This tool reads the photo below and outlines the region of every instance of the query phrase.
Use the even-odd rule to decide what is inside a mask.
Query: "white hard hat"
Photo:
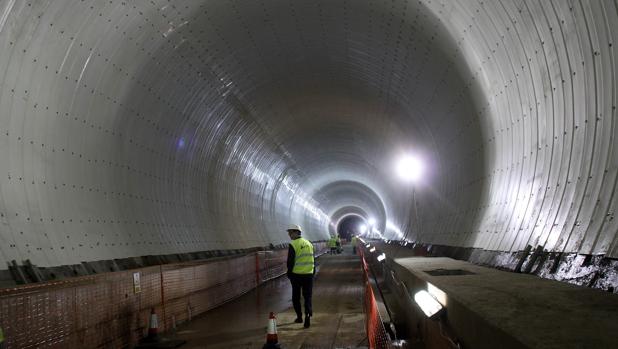
[[[289,231],[297,231],[301,232],[302,230],[300,226],[298,225],[292,224],[291,226],[290,224],[286,230]]]

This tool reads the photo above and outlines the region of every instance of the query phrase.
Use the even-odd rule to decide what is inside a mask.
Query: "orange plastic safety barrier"
[[[260,283],[285,273],[286,267],[287,249],[206,260],[156,266],[73,278],[57,281],[24,285],[12,288],[0,289],[0,324],[5,336],[4,349],[23,348],[124,348],[134,345],[146,332],[153,307],[159,318],[159,332],[171,329],[173,323],[180,323],[247,292]],[[320,243],[315,245],[317,251],[325,250],[324,244]]]
[[[359,248],[362,264],[364,276],[365,288],[364,307],[366,318],[366,331],[370,349],[391,349],[391,344],[380,315],[373,290],[370,282],[369,281],[369,270],[364,255],[363,248]]]

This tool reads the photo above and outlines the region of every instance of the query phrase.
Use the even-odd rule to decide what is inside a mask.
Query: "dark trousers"
[[[304,299],[305,314],[311,316],[312,316],[312,298],[313,274],[297,274],[291,273],[289,276],[292,286],[292,301],[294,309],[298,317],[302,317],[302,312],[300,299],[301,291]]]

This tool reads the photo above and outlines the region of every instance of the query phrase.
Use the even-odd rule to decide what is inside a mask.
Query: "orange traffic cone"
[[[177,339],[161,337],[159,335],[158,321],[158,317],[156,313],[154,308],[151,308],[151,314],[150,312],[148,331],[148,335],[139,342],[134,348],[137,349],[148,349],[156,348],[160,349],[173,348],[177,348],[182,345],[186,343],[186,341]],[[173,316],[173,320],[175,323],[175,319]]]
[[[148,341],[154,341],[158,340],[158,318],[154,308],[152,308],[151,311],[149,323],[148,333],[147,338]]]
[[[276,318],[274,312],[270,312],[269,317],[268,323],[268,327],[266,339],[266,343],[263,347],[263,349],[276,349],[280,348],[278,341],[277,329]]]

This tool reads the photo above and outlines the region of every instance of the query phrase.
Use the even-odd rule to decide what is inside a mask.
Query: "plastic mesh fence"
[[[159,331],[171,329],[174,323],[180,323],[249,291],[258,284],[283,274],[286,270],[287,250],[260,252],[205,261],[163,265],[36,284],[25,285],[13,288],[0,289],[0,325],[5,335],[4,349],[25,348],[125,348],[134,345],[147,331],[150,310],[154,307],[159,319]],[[324,243],[316,243],[317,252],[324,251]],[[139,274],[139,283],[135,281],[135,274]]]
[[[370,282],[369,281],[369,273],[367,264],[365,258],[363,248],[359,248],[362,264],[364,276],[365,288],[364,307],[366,318],[366,331],[370,349],[391,349],[391,344],[390,339],[387,334],[379,312],[374,293]]]

